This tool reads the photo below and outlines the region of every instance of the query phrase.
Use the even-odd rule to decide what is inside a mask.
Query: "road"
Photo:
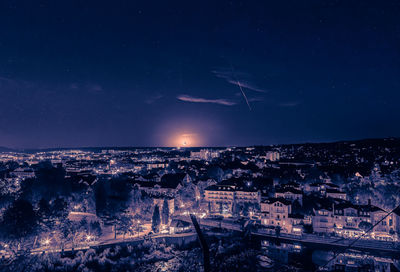
[[[34,255],[46,253],[59,253],[63,252],[66,253],[76,251],[84,251],[90,249],[90,248],[109,247],[121,244],[137,243],[141,243],[148,239],[156,240],[160,240],[168,238],[179,238],[183,237],[196,236],[196,232],[185,232],[187,233],[169,234],[159,234],[145,235],[137,237],[124,238],[120,237],[116,239],[112,239],[92,242],[92,243],[85,245],[78,246],[73,248],[71,247],[65,247],[63,251],[60,247],[43,247],[32,249],[30,252],[31,255]],[[8,255],[3,255],[2,257],[7,258],[11,257]]]
[[[109,229],[104,229],[103,235],[97,239],[98,240],[80,244],[73,247],[71,243],[65,245],[63,251],[60,245],[54,244],[47,246],[38,247],[30,250],[30,254],[34,255],[46,253],[59,253],[63,252],[66,253],[74,251],[84,251],[93,248],[104,247],[108,247],[120,244],[135,243],[141,243],[147,239],[158,240],[169,238],[176,238],[192,236],[196,236],[195,232],[180,233],[176,234],[164,233],[154,234],[148,235],[151,230],[151,224],[143,224],[143,230],[140,232],[130,236],[128,235],[118,235],[117,238],[114,238],[114,232]],[[10,254],[0,252],[0,257],[6,259],[11,257]]]
[[[135,236],[125,237],[120,236],[114,239],[113,232],[106,232],[99,240],[91,242],[90,243],[72,248],[71,245],[65,247],[63,252],[68,252],[82,250],[88,250],[89,248],[113,246],[118,244],[143,242],[146,238],[159,239],[175,237],[181,237],[194,235],[194,233],[148,235],[150,229],[146,226],[144,231]],[[252,231],[253,235],[261,237],[279,239],[283,241],[295,242],[305,244],[321,245],[345,248],[355,240],[352,239],[341,239],[337,237],[321,236],[313,234],[304,234],[300,236],[282,233],[277,237],[274,230],[260,229]],[[372,240],[364,240],[360,239],[351,247],[354,249],[374,251],[379,251],[391,253],[400,254],[400,243]],[[198,221],[201,226],[211,227],[236,231],[242,231],[242,227],[240,223],[228,222],[223,220],[201,219],[198,218]],[[31,254],[40,254],[44,252],[62,252],[61,248],[57,245],[52,247],[42,247],[31,250]],[[189,216],[180,216],[176,218],[191,223],[191,220]]]
[[[342,239],[339,237],[319,236],[314,234],[308,234],[296,235],[281,233],[277,238],[275,230],[259,229],[252,231],[253,235],[261,237],[272,238],[306,244],[326,245],[344,248],[354,242],[354,239]],[[393,253],[400,254],[400,242],[393,242],[374,240],[360,239],[351,247],[355,249],[366,250],[383,251]],[[236,231],[242,231],[242,227],[240,223],[227,222],[223,220],[199,219],[199,224],[203,226],[219,228]],[[190,217],[180,216],[178,219],[188,222],[191,222]]]

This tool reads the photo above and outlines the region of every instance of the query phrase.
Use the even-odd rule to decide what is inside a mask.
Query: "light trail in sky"
[[[250,111],[252,110],[252,109],[249,103],[246,95],[242,88],[242,87],[239,81],[237,80],[238,85],[243,96],[248,106]]]
[[[247,105],[248,105],[250,112],[252,109],[250,105],[246,95],[242,88],[241,84],[237,78],[236,80],[235,72],[232,64],[231,63],[232,75],[233,77],[239,87],[242,94],[245,100]]]

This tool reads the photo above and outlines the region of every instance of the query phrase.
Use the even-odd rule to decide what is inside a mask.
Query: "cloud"
[[[103,87],[101,85],[97,84],[88,84],[89,91],[93,92],[97,93],[95,92],[99,92],[103,91]]]
[[[294,101],[292,102],[288,102],[280,103],[279,106],[284,107],[294,107],[299,105],[302,103],[299,101]]]
[[[177,98],[179,100],[187,102],[198,103],[210,103],[223,105],[227,106],[231,106],[236,105],[236,103],[230,100],[226,99],[210,99],[194,97],[189,95],[184,95],[178,95]]]
[[[216,77],[224,79],[229,83],[246,89],[261,93],[265,93],[268,91],[264,89],[259,87],[250,80],[251,76],[250,74],[242,72],[233,72],[229,70],[225,69],[221,69],[217,70],[213,70],[212,72]]]
[[[264,101],[264,98],[262,97],[251,97],[253,98],[249,98],[248,101],[251,102],[260,102]]]
[[[250,83],[243,80],[235,80],[231,79],[226,81],[232,84],[238,86],[242,86],[240,87],[245,88],[256,92],[265,93],[268,91],[263,89],[256,87],[258,86],[253,85]]]
[[[150,104],[151,104],[160,99],[164,97],[164,96],[160,94],[155,94],[157,95],[154,95],[145,100],[145,103]]]
[[[68,89],[73,90],[84,90],[90,93],[94,94],[102,92],[104,90],[102,86],[103,85],[101,85],[97,83],[90,83],[92,82],[86,83],[79,83],[73,82],[69,84]]]

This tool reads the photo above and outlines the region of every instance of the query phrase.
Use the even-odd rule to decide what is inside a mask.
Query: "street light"
[[[43,240],[42,244],[45,244],[43,245],[48,246],[50,243],[50,239],[46,238],[47,239]]]

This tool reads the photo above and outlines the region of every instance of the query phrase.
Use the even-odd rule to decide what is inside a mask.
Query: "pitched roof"
[[[288,188],[280,188],[276,189],[276,191],[274,192],[279,193],[285,193],[289,192],[293,194],[302,194],[302,191],[291,187],[286,187]]]
[[[264,200],[260,203],[272,204],[276,202],[280,202],[285,205],[291,205],[291,201],[288,200],[283,198],[268,198]]]
[[[186,175],[185,173],[178,173],[174,174],[166,174],[161,177],[160,187],[165,188],[175,189],[177,188],[179,184],[181,184],[183,180]]]
[[[171,222],[170,226],[173,227],[177,227],[181,228],[190,227],[191,224],[185,221],[184,221],[177,219],[173,219]]]
[[[304,219],[304,215],[302,214],[289,214],[288,216],[289,218],[300,219]]]
[[[337,193],[346,194],[346,193],[341,191],[337,189],[335,189],[327,188],[326,191],[326,193]]]
[[[205,188],[205,190],[210,191],[235,191],[235,188],[232,186],[217,184],[213,185],[212,185]]]
[[[350,202],[343,202],[345,203],[341,203],[334,206],[335,210],[340,210],[348,208],[352,208],[358,211],[367,212],[371,212],[384,211],[384,210],[376,206],[368,204],[366,205],[361,205],[353,204]]]

